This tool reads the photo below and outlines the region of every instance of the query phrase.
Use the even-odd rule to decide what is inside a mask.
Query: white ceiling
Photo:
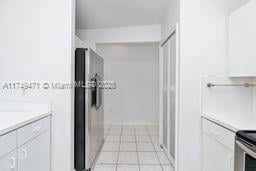
[[[164,13],[169,0],[76,0],[76,25],[77,29],[97,29],[101,28],[122,27],[140,25],[147,25],[160,24],[163,19]]]

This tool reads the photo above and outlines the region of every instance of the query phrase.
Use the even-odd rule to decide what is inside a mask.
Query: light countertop
[[[30,111],[25,112],[13,111],[9,111],[3,112],[5,111],[0,111],[0,136],[7,133],[17,129],[31,123],[46,117],[51,115],[51,111],[38,111],[34,112]]]
[[[222,126],[234,132],[236,132],[240,130],[256,130],[256,117],[250,116],[234,116],[222,114],[204,114],[202,117],[213,122]]]

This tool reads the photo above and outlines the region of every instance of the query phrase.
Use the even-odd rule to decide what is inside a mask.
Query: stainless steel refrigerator
[[[76,48],[75,57],[75,80],[76,84],[75,91],[75,144],[74,146],[75,166],[76,171],[88,171],[92,168],[103,143],[104,139],[104,133],[103,94],[103,89],[99,86],[99,82],[103,80],[104,76],[104,62],[102,58],[95,52],[91,49]]]

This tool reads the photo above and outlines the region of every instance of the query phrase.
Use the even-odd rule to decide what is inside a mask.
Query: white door
[[[176,27],[166,40],[162,44],[162,67],[162,76],[161,74],[162,80],[162,102],[161,107],[163,108],[159,111],[162,111],[162,117],[160,125],[162,125],[162,132],[161,130],[162,138],[162,142],[168,154],[171,159],[172,164],[175,165],[176,146],[177,142],[176,138],[177,136],[178,109],[178,92],[179,85],[178,87],[179,81],[178,82],[179,74],[179,67],[178,52],[177,47],[178,43],[177,36],[178,27]]]
[[[176,55],[176,34],[175,34],[170,38],[169,43],[169,50],[170,48],[169,54],[170,60],[169,67],[170,65],[169,74],[169,88],[170,86],[169,93],[169,101],[168,99],[169,105],[169,120],[168,118],[169,124],[169,133],[168,150],[170,154],[173,159],[175,158],[175,141],[176,123],[176,101],[177,103],[176,96],[176,92],[177,94],[176,88],[177,84],[176,75]]]
[[[13,151],[2,158],[0,158],[0,171],[17,171],[17,151]]]
[[[18,171],[50,171],[50,132],[48,129],[48,131],[28,142],[22,146],[18,148]]]
[[[168,111],[168,65],[169,49],[168,42],[162,46],[163,50],[163,101],[162,99],[163,103],[163,123],[161,124],[163,127],[163,145],[164,145],[166,149],[168,145]]]
[[[85,137],[89,139],[89,143],[87,149],[88,154],[89,158],[87,158],[86,166],[86,170],[92,167],[96,160],[97,155],[100,150],[101,145],[103,144],[104,136],[104,125],[103,104],[103,94],[102,89],[97,86],[96,87],[96,88],[91,91],[90,95],[91,103],[89,107],[88,114],[88,118],[89,122],[88,129],[89,137]],[[90,49],[89,52],[87,60],[87,64],[89,64],[88,68],[89,70],[88,75],[90,76],[87,76],[89,80],[93,79],[92,80],[97,82],[98,84],[104,77],[104,62],[103,60],[97,53]]]

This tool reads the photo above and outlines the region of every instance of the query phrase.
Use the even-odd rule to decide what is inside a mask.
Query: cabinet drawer
[[[12,151],[12,150],[16,149],[16,131],[12,131],[14,132],[11,132],[7,134],[0,136],[0,158]]]
[[[227,129],[212,122],[205,119],[203,119],[203,132],[217,141],[233,151],[234,151],[235,141],[235,133]]]
[[[18,139],[18,146],[22,145],[27,142],[41,134],[47,130],[50,129],[50,117],[49,117],[42,119],[26,126],[22,128],[18,129],[17,133]]]

